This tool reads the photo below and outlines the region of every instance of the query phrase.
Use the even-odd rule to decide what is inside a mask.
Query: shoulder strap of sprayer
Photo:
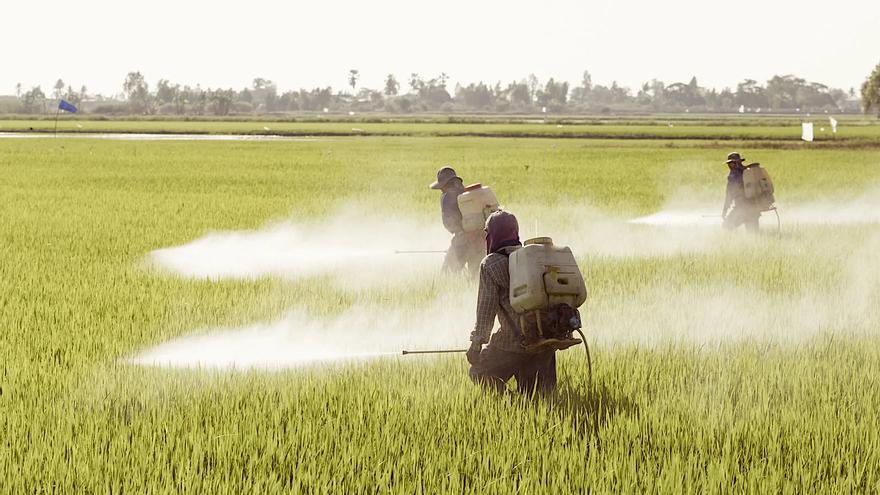
[[[506,246],[499,249],[495,252],[509,258],[510,254],[512,253],[521,247],[520,245],[515,245],[517,246]]]

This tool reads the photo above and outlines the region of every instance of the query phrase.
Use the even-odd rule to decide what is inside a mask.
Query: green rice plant
[[[767,149],[741,143],[680,143],[674,148],[644,141],[438,137],[341,138],[274,142],[117,141],[37,138],[0,140],[0,485],[3,492],[422,493],[569,493],[573,491],[654,492],[867,492],[880,490],[880,440],[874,412],[880,407],[879,362],[878,224],[861,221],[821,224],[792,220],[794,212],[867,214],[880,174],[878,150]],[[473,284],[441,273],[403,283],[340,288],[327,273],[298,278],[211,279],[178,277],[147,266],[144,260],[155,249],[184,244],[215,231],[257,231],[278,220],[318,226],[348,206],[393,221],[403,218],[439,225],[437,195],[426,188],[438,166],[452,163],[466,180],[490,184],[507,207],[519,214],[524,232],[540,217],[539,231],[573,242],[591,293],[583,315],[594,359],[591,384],[581,348],[560,354],[558,395],[538,400],[485,394],[469,381],[463,356],[395,357],[324,363],[280,370],[176,369],[134,366],[125,360],[151,346],[208,329],[233,329],[273,320],[294,307],[323,320],[362,306],[415,315],[445,293],[473,293]],[[708,227],[671,237],[690,249],[657,252],[652,245],[670,238],[668,227],[627,225],[624,221],[682,203],[719,211],[725,182],[724,155],[734,147],[768,167],[776,182],[783,220],[782,235],[724,236]],[[222,124],[199,123],[201,132],[228,132]],[[427,332],[426,328],[388,328],[388,332]]]

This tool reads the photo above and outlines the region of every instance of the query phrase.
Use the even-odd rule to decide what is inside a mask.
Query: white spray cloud
[[[588,334],[602,345],[631,345],[654,347],[671,343],[701,346],[715,346],[728,343],[745,342],[770,342],[778,344],[799,344],[821,335],[831,333],[859,334],[865,332],[866,314],[848,305],[846,299],[826,292],[797,296],[774,294],[759,290],[737,287],[695,286],[661,287],[644,290],[625,300],[599,303],[585,319],[589,323]]]
[[[357,288],[382,284],[411,282],[414,278],[438,271],[443,261],[443,253],[397,253],[405,250],[420,251],[446,250],[450,236],[440,226],[421,223],[411,219],[396,219],[352,212],[344,212],[317,224],[299,225],[291,222],[277,223],[256,231],[211,233],[184,245],[160,249],[149,253],[148,258],[154,265],[184,277],[218,279],[243,279],[273,276],[294,279],[316,275],[330,274],[339,287]]]
[[[781,201],[777,203],[783,225],[842,225],[875,224],[880,223],[880,188],[874,187],[854,197],[843,200],[838,199],[818,200],[800,203]],[[629,220],[631,224],[671,227],[718,227],[721,222],[720,214],[721,202],[715,210],[707,209],[704,204],[680,198],[669,202],[664,209],[653,214]],[[773,212],[766,212],[762,215],[761,224],[775,224],[776,218]]]
[[[209,329],[161,344],[128,360],[131,364],[173,367],[234,368],[251,368],[274,369],[301,366],[319,362],[361,360],[401,354],[404,349],[410,350],[467,347],[470,330],[473,326],[475,294],[460,293],[443,297],[424,305],[409,309],[389,308],[373,305],[357,304],[332,317],[313,317],[300,310],[292,310],[276,321],[256,324],[236,329]]]
[[[614,217],[588,205],[571,205],[562,210],[537,207],[525,207],[515,212],[520,220],[521,239],[525,239],[536,235],[551,236],[556,244],[569,246],[576,256],[605,256],[615,258],[645,258],[707,251],[725,241],[725,233],[718,228],[712,229],[670,228],[666,226],[628,222],[623,219]],[[716,219],[713,225],[718,226],[720,219]]]
[[[818,257],[835,259],[848,252],[839,280],[816,280],[808,292],[769,293],[754,286],[719,286],[684,280],[680,284],[664,281],[628,297],[604,298],[599,294],[583,310],[588,339],[602,346],[634,345],[651,347],[673,342],[701,346],[746,341],[800,343],[829,332],[863,333],[877,330],[880,320],[880,235],[874,229],[880,200],[868,194],[844,203],[810,202],[785,209],[789,224],[861,224],[860,235],[837,239],[817,236],[808,249]],[[398,354],[407,347],[427,349],[466,346],[474,315],[475,290],[462,292],[460,285],[451,294],[415,308],[357,303],[336,316],[316,317],[295,308],[279,319],[238,328],[204,329],[193,335],[167,342],[130,359],[135,364],[183,367],[282,368],[326,361],[365,359]],[[182,276],[218,278],[250,278],[270,275],[293,278],[332,273],[340,286],[357,288],[377,284],[434,280],[443,256],[395,255],[395,249],[437,249],[448,244],[448,235],[439,226],[406,219],[340,214],[320,224],[305,226],[282,222],[257,231],[210,234],[185,245],[156,251],[149,256],[157,264]],[[526,207],[514,211],[520,219],[521,238],[549,234],[560,244],[571,246],[576,254],[618,257],[643,257],[715,251],[734,242],[734,250],[774,248],[749,236],[729,236],[718,227],[719,219],[705,216],[698,210],[666,209],[645,221],[625,222],[586,206],[565,208],[565,215],[548,208]],[[696,224],[681,220],[686,213]]]

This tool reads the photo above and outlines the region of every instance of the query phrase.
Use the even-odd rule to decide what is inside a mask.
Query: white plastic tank
[[[584,280],[570,248],[555,246],[549,237],[540,237],[525,241],[524,246],[509,255],[510,290],[509,299],[512,307],[519,313],[546,308],[564,303],[574,308],[581,306],[586,300],[587,292]]]
[[[466,187],[463,193],[458,196],[457,200],[462,216],[462,226],[465,232],[473,232],[479,230],[483,230],[485,226],[485,222],[489,215],[499,209],[499,205],[495,195],[489,187],[476,183]]]
[[[748,166],[743,172],[743,176],[744,194],[746,198],[753,201],[755,205],[763,211],[771,210],[775,202],[774,191],[772,180],[766,170],[757,163]]]
[[[769,175],[766,170],[759,166],[761,165],[756,163],[747,167],[743,172],[743,178],[745,197],[748,199],[756,198],[764,194],[772,194],[774,191],[773,185]]]

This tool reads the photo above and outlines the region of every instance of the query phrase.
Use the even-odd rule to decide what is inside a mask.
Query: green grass
[[[672,116],[668,118],[590,119],[549,117],[545,123],[539,118],[524,118],[499,121],[488,118],[465,122],[445,122],[435,119],[414,123],[402,118],[377,122],[355,118],[341,121],[275,121],[241,120],[212,121],[204,120],[80,120],[68,116],[58,121],[58,133],[150,133],[279,135],[294,136],[345,136],[349,135],[386,136],[475,136],[498,137],[558,137],[577,138],[738,140],[799,141],[801,136],[801,120],[814,122],[816,141],[875,143],[880,142],[880,120],[840,115],[839,133],[833,134],[826,115],[816,115],[809,117],[738,117],[734,116],[707,118]],[[0,132],[54,132],[54,120],[0,120]]]
[[[119,361],[145,348],[204,328],[233,327],[271,320],[290,308],[305,308],[317,315],[335,315],[358,303],[415,310],[447,291],[470,289],[460,281],[439,275],[404,286],[341,290],[316,278],[207,281],[163,275],[142,266],[143,257],[154,249],[185,243],[213,230],[255,229],[285,217],[317,223],[348,203],[364,210],[436,222],[437,195],[426,188],[439,164],[453,163],[464,177],[488,183],[528,226],[528,213],[545,207],[576,218],[585,202],[612,220],[654,212],[682,194],[719,208],[724,184],[723,159],[730,147],[662,146],[649,142],[410,137],[292,142],[113,142],[83,139],[0,139],[0,477],[5,492],[225,492],[570,493],[588,487],[600,491],[870,492],[880,490],[880,434],[877,430],[880,303],[874,264],[877,226],[789,226],[783,237],[734,238],[688,254],[626,258],[586,252],[580,259],[591,295],[584,314],[595,357],[592,386],[580,348],[561,354],[559,396],[541,401],[486,395],[468,381],[463,357],[399,358],[271,372],[170,370],[134,367]],[[880,152],[868,150],[780,150],[740,146],[740,150],[769,167],[783,202],[846,201],[874,187],[880,179]],[[738,307],[757,300],[758,316],[751,330],[771,336],[768,340],[728,339],[716,346],[702,343],[703,313],[719,309],[701,305],[721,300]],[[853,267],[869,284],[851,291]],[[680,329],[687,339],[665,339]]]

